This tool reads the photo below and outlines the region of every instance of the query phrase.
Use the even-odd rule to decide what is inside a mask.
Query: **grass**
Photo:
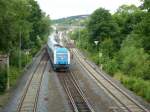
[[[9,75],[10,81],[10,85],[11,87],[15,85],[17,80],[20,76],[21,75],[19,69],[19,68],[12,66],[10,68],[10,77]]]
[[[135,93],[139,96],[140,96],[146,100],[146,101],[150,103],[150,81],[148,80],[146,81],[140,78],[135,77],[131,76],[127,76],[121,73],[116,73],[114,76],[115,79],[120,80],[121,83],[127,88]]]
[[[0,111],[2,111],[3,106],[8,102],[10,94],[9,92],[6,92],[0,95]]]

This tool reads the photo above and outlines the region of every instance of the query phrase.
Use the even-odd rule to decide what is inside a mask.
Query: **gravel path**
[[[49,103],[48,102],[49,107],[48,105],[49,108],[48,111],[51,112],[72,112],[68,104],[67,97],[63,89],[61,84],[60,83],[58,78],[56,72],[55,72],[51,69],[50,68],[49,79],[49,95],[48,99],[49,97],[48,101]]]

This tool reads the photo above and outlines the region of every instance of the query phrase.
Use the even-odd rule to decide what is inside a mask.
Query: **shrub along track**
[[[70,50],[74,53],[75,57],[74,55],[75,58],[81,66],[87,73],[97,84],[100,87],[116,102],[118,106],[117,107],[113,107],[109,110],[115,111],[128,112],[149,112],[145,107],[139,104],[139,102],[138,102],[129,96],[126,92],[121,89],[114,83],[109,79],[105,76],[107,75],[101,71],[101,72],[96,70],[94,66],[87,62],[86,59],[77,49],[74,48]]]
[[[32,75],[30,76],[28,82],[26,84],[24,91],[23,91],[21,99],[18,105],[17,112],[36,112],[37,110],[37,104],[40,90],[41,86],[41,84],[44,72],[47,64],[48,58],[48,56],[46,52],[45,52],[36,68]]]
[[[69,71],[67,72],[57,72],[57,75],[68,97],[68,101],[71,106],[71,109],[75,112],[94,112],[93,108],[91,106],[85,96],[79,85],[74,76],[75,74],[73,72]]]

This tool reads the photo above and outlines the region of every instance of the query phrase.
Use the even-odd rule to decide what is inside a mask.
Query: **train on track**
[[[54,71],[65,70],[66,72],[69,68],[70,64],[70,51],[66,48],[62,46],[57,42],[55,38],[56,37],[55,35],[57,34],[53,33],[52,35],[48,37],[47,47],[47,51],[49,55],[51,63],[53,67]]]

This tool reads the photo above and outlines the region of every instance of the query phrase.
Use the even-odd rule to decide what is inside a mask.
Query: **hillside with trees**
[[[79,25],[79,21],[81,21],[80,25],[81,24],[82,26],[82,22],[83,22],[88,19],[89,15],[76,15],[78,16],[73,16],[59,19],[53,20],[52,21],[53,24],[64,25]]]
[[[143,97],[146,101],[150,102],[150,46],[150,0],[143,0],[143,4],[139,7],[132,5],[123,5],[119,7],[116,13],[112,14],[107,10],[103,8],[100,8],[96,10],[91,14],[87,23],[86,24],[87,27],[83,29],[74,31],[69,33],[70,38],[76,40],[76,45],[83,51],[87,54],[89,58],[95,62],[98,65],[103,68],[103,70],[116,79],[120,80],[121,83],[134,92],[138,95]],[[97,46],[93,41],[97,41],[99,42]],[[80,32],[80,37],[78,36]]]
[[[2,55],[4,54],[9,55],[10,59],[10,86],[11,86],[15,85],[16,81],[17,80],[26,64],[30,62],[32,58],[46,41],[48,36],[50,32],[50,24],[51,26],[50,18],[42,12],[38,4],[35,0],[0,0],[0,54]],[[0,72],[0,93],[4,92],[6,89],[6,80],[8,76],[7,77],[6,70],[1,69]]]

